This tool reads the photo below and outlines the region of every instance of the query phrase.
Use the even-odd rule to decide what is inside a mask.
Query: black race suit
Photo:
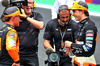
[[[54,38],[56,50],[57,51],[59,52],[59,50],[61,47],[61,33],[59,27],[60,27],[62,32],[64,32],[65,28],[67,27],[63,40],[63,41],[68,40],[74,42],[75,42],[75,40],[77,37],[78,28],[78,24],[75,22],[71,20],[70,21],[68,24],[63,27],[64,26],[62,26],[58,23],[58,19],[56,19],[58,18],[54,19],[48,22],[46,26],[44,35],[44,39],[48,40],[52,40],[50,39]],[[67,57],[61,57],[60,64],[60,66],[65,66],[65,65],[70,66],[71,64],[71,57],[70,59],[68,55]],[[69,64],[70,65],[68,65],[68,64]]]
[[[71,48],[75,50],[73,51],[76,56],[83,56],[88,57],[94,54],[96,43],[98,34],[97,27],[96,28],[95,23],[88,18],[85,19],[80,22],[80,25],[77,39],[78,40],[78,44],[72,43]]]

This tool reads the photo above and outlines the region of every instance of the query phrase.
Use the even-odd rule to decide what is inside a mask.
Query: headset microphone
[[[29,9],[34,9],[32,7]]]

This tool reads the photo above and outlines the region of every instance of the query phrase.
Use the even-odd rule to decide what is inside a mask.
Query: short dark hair
[[[89,12],[84,10],[84,14],[87,16],[89,16]]]
[[[84,14],[87,16],[89,16],[89,12],[85,10],[84,9]],[[83,11],[79,9],[77,9],[80,11]]]
[[[66,5],[61,5],[58,10],[58,14],[61,12],[59,11],[66,10],[68,9],[68,6]]]
[[[4,21],[6,22],[10,21],[11,17],[4,17]]]

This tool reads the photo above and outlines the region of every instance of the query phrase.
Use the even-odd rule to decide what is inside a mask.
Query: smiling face
[[[62,10],[61,12],[60,10],[59,17],[60,15],[60,19],[63,23],[67,23],[68,22],[70,18],[70,14],[68,10]]]
[[[82,20],[81,16],[82,18],[82,11],[78,10],[71,10],[73,11],[72,15],[74,16],[76,21],[81,21]]]
[[[28,0],[28,5],[26,6],[22,5],[22,7],[27,15],[31,15],[33,7],[33,0]]]

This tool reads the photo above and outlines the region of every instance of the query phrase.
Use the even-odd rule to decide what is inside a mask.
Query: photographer
[[[27,5],[23,5],[22,3],[22,10],[21,10],[23,14],[24,14],[28,16],[26,18],[21,21],[23,22],[21,22],[19,27],[16,27],[17,32],[18,31],[20,46],[19,45],[20,54],[19,52],[20,56],[20,65],[23,66],[39,66],[38,57],[38,53],[37,55],[38,51],[38,42],[39,44],[38,40],[39,30],[43,29],[44,27],[43,17],[42,17],[40,13],[34,12],[33,13],[34,6],[33,8],[34,2],[34,0],[26,0],[28,1]]]
[[[53,48],[53,47],[50,43],[50,41],[53,37],[55,41],[55,43],[54,41],[56,50],[58,52],[60,53],[60,59],[59,63],[60,65],[58,66],[72,66],[71,59],[68,54],[68,53],[70,50],[71,49],[67,48],[67,52],[63,52],[64,48],[64,44],[65,40],[69,40],[70,41],[75,42],[76,37],[78,29],[78,27],[77,23],[72,20],[71,21],[70,15],[71,17],[70,11],[66,8],[68,8],[67,5],[61,5],[58,10],[59,14],[58,12],[58,18],[53,19],[48,22],[45,29],[44,38],[43,36],[44,40],[44,47],[47,48],[45,49],[50,48],[54,51],[55,51]]]

